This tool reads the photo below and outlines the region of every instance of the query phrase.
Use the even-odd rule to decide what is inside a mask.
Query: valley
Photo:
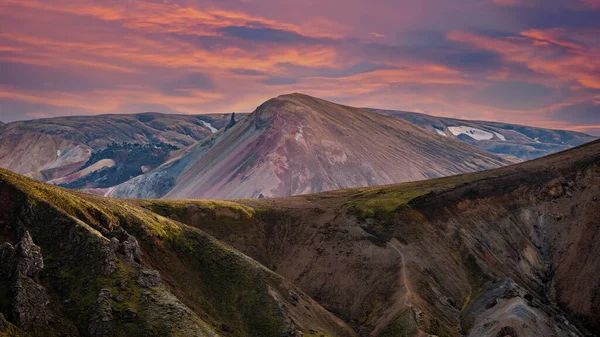
[[[19,302],[5,302],[1,310],[14,326],[27,331],[90,331],[97,311],[119,313],[127,307],[136,310],[137,318],[126,325],[119,314],[99,325],[115,333],[138,333],[183,335],[192,330],[201,335],[248,336],[253,326],[264,335],[280,336],[285,331],[301,331],[304,335],[351,336],[414,336],[419,335],[467,336],[583,336],[598,333],[596,283],[598,250],[592,240],[598,232],[600,143],[594,142],[574,149],[530,162],[482,172],[404,184],[341,190],[284,198],[227,201],[195,200],[129,200],[125,203],[40,183],[5,170],[1,171],[3,259],[13,256],[8,253],[29,235],[44,260],[44,268],[18,273],[21,287],[43,289],[50,300],[43,313],[58,323],[34,325],[19,313],[34,307],[15,307]],[[235,314],[245,297],[214,297],[252,289],[249,284],[264,285],[260,307]],[[69,269],[77,279],[83,270],[99,273],[81,285],[65,273]],[[160,321],[152,320],[166,304],[179,308]],[[251,321],[255,323],[268,310],[273,310],[273,320],[263,325],[244,325]],[[187,312],[185,320],[156,327],[178,312]],[[67,256],[89,254],[84,270],[81,261]],[[85,302],[104,295],[106,287],[112,294],[106,300]],[[76,317],[70,309],[76,305],[84,308]],[[125,299],[125,306],[114,299],[117,294]],[[157,305],[145,306],[147,296]],[[161,281],[144,280],[158,274]],[[267,310],[266,303],[280,303]],[[231,307],[219,307],[228,303],[239,303]],[[147,281],[157,285],[143,288]],[[68,291],[82,294],[72,298]],[[4,270],[4,277],[16,273]],[[297,298],[306,303],[298,307]],[[222,272],[225,278],[213,279]]]

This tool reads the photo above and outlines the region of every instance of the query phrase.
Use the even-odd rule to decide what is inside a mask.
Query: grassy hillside
[[[200,230],[183,225],[122,201],[97,197],[43,184],[7,171],[0,171],[2,242],[17,248],[28,232],[42,254],[44,267],[35,274],[23,273],[19,268],[25,258],[16,261],[14,269],[3,259],[3,266],[7,265],[2,282],[3,300],[0,309],[12,323],[37,335],[84,335],[145,336],[152,335],[217,336],[280,336],[297,331],[313,331],[328,336],[352,336],[348,328],[284,279],[242,254],[215,240]],[[26,296],[31,288],[40,293],[39,299],[48,298],[47,304],[37,303],[35,298],[30,298],[20,307],[18,298]],[[40,305],[44,313],[35,312]]]

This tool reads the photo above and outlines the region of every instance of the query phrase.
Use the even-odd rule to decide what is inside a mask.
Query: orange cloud
[[[586,47],[563,38],[564,31],[555,29],[547,30],[531,30],[522,32],[519,37],[512,37],[500,38],[483,36],[463,31],[454,31],[447,35],[448,40],[472,44],[480,48],[493,51],[503,56],[506,60],[523,64],[533,71],[543,74],[548,74],[565,81],[574,81],[585,87],[600,89],[600,49]],[[552,49],[553,45],[561,49]]]

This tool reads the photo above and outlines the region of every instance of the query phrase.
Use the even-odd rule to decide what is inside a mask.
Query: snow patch
[[[212,133],[215,133],[219,130],[215,128],[209,123],[204,121],[201,121],[201,122],[205,127],[209,128]]]
[[[447,137],[446,133],[444,131],[434,127],[434,129],[438,134],[442,136]]]
[[[297,131],[295,135],[295,140],[299,142],[303,142],[304,141],[303,132],[303,126],[300,126]]]
[[[56,150],[56,154],[58,158],[59,157],[61,156],[61,151],[60,150]]]
[[[466,126],[460,126],[456,127],[448,127],[449,131],[456,136],[461,135],[459,134],[464,134],[473,138],[473,139],[480,140],[489,140],[493,138],[494,134],[493,133],[478,129]]]
[[[504,137],[502,134],[495,132],[493,133],[502,141],[506,141],[505,135]]]

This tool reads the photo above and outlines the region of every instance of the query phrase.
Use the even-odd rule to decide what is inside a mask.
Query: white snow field
[[[486,131],[471,127],[465,126],[452,126],[447,128],[456,136],[463,134],[467,135],[476,140],[489,140],[493,138],[494,134]]]
[[[202,124],[210,129],[212,133],[215,133],[219,130],[215,128],[209,123],[204,121],[201,121]]]

